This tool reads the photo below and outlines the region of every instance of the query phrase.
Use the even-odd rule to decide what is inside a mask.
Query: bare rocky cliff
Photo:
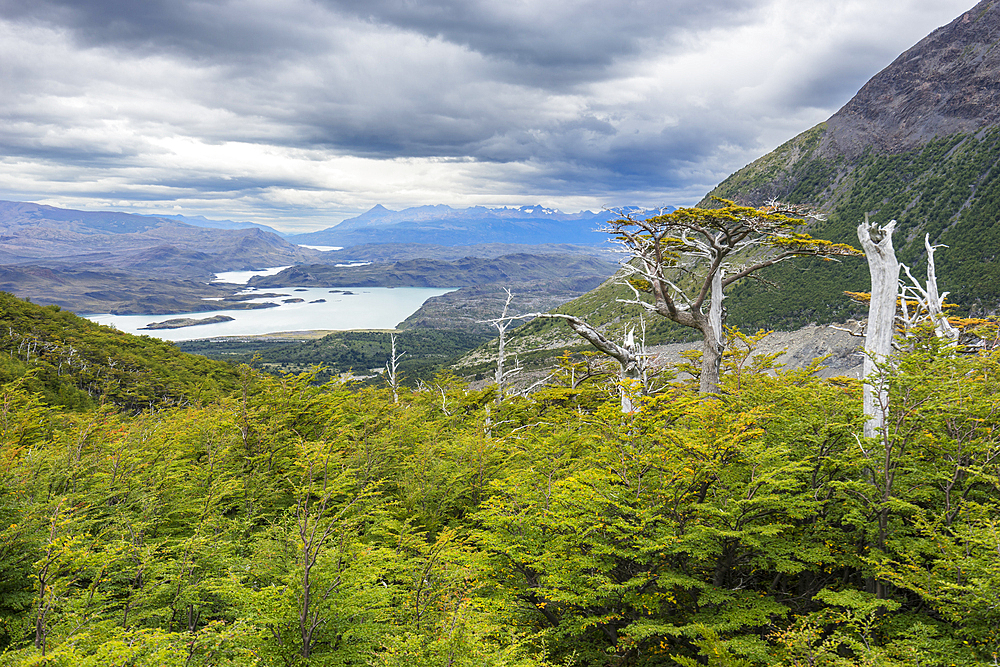
[[[947,25],[936,30],[904,53],[867,83],[848,104],[828,120],[826,142],[836,150],[855,157],[870,147],[880,152],[894,153],[924,145],[933,138],[958,133],[975,133],[1000,122],[1000,28],[1000,0],[985,0]]]
[[[984,0],[947,25],[935,30],[870,79],[845,106],[823,123],[802,133],[730,176],[701,201],[701,205],[711,205],[712,195],[756,205],[775,199],[811,203],[831,213],[849,194],[849,189],[857,184],[856,171],[860,164],[873,156],[918,152],[936,140],[953,137],[982,139],[984,134],[1000,125],[1000,0]]]

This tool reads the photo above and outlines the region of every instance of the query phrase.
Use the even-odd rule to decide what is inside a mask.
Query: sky
[[[289,233],[323,229],[379,204],[395,210],[425,204],[512,206],[539,204],[569,212],[624,206],[692,206],[726,176],[838,111],[866,81],[920,39],[976,5],[972,0],[184,0],[0,0],[0,199],[35,202],[68,208],[190,215],[264,223]]]

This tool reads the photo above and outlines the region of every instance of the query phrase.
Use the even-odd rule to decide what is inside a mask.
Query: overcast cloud
[[[390,208],[442,203],[454,206],[541,204],[569,211],[624,205],[692,205],[730,173],[834,113],[874,74],[932,30],[974,6],[969,0],[558,0],[0,0],[0,197],[74,208],[186,214],[262,222],[291,232],[323,228],[380,203]]]

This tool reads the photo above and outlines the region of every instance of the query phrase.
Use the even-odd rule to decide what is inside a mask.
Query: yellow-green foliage
[[[890,378],[891,426],[884,439],[862,440],[859,382],[817,379],[810,370],[774,371],[771,358],[754,360],[749,353],[761,336],[736,335],[719,398],[706,401],[682,384],[641,400],[641,411],[622,415],[616,390],[592,360],[567,357],[552,384],[532,396],[495,405],[490,392],[474,392],[450,376],[438,376],[419,391],[403,389],[396,404],[389,389],[313,383],[314,375],[269,377],[243,367],[235,393],[216,400],[135,414],[109,406],[75,412],[48,406],[23,378],[0,385],[0,665],[331,665],[513,667],[568,665],[649,667],[675,664],[754,665],[979,665],[993,662],[998,648],[1000,564],[996,557],[1000,491],[1000,415],[995,398],[1000,357],[957,357],[930,338],[914,341]]]
[[[947,291],[963,311],[994,312],[1000,303],[1000,266],[995,249],[1000,246],[1000,226],[995,224],[1000,200],[1000,130],[993,128],[978,134],[956,134],[934,139],[914,149],[896,153],[867,152],[851,156],[840,154],[835,144],[821,141],[826,129],[819,125],[732,175],[709,194],[701,205],[709,205],[713,196],[760,204],[773,197],[795,204],[809,204],[826,214],[826,220],[809,226],[812,234],[843,243],[856,243],[856,230],[868,212],[877,225],[897,219],[895,246],[898,258],[913,268],[925,266],[924,234],[929,234],[932,243],[947,246],[936,257],[940,290]],[[729,301],[731,322],[747,328],[768,327],[789,330],[810,322],[841,321],[864,313],[839,297],[844,289],[858,292],[869,290],[867,267],[858,262],[816,262],[802,266],[776,266],[761,275],[780,291],[747,284],[734,291]]]
[[[111,403],[127,410],[140,410],[158,406],[184,404],[213,399],[229,392],[236,386],[236,375],[231,365],[183,353],[170,343],[144,336],[134,336],[97,324],[54,306],[41,307],[19,299],[8,293],[0,292],[0,382],[23,377],[32,389],[41,393],[49,404],[84,409],[102,403]]]

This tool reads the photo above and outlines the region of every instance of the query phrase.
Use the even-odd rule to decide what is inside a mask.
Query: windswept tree
[[[760,208],[741,206],[727,200],[719,200],[719,208],[684,208],[642,220],[628,213],[610,224],[606,231],[613,236],[625,256],[623,264],[635,298],[623,300],[677,323],[698,330],[703,340],[700,391],[708,394],[717,390],[724,347],[723,327],[724,323],[723,299],[726,288],[764,268],[797,257],[817,256],[830,259],[841,256],[855,256],[863,254],[851,246],[813,238],[801,231],[808,219],[819,217],[801,207],[774,204]],[[606,353],[621,346],[614,345],[592,327],[576,318],[565,317],[576,332]],[[613,355],[625,365],[628,354]]]

